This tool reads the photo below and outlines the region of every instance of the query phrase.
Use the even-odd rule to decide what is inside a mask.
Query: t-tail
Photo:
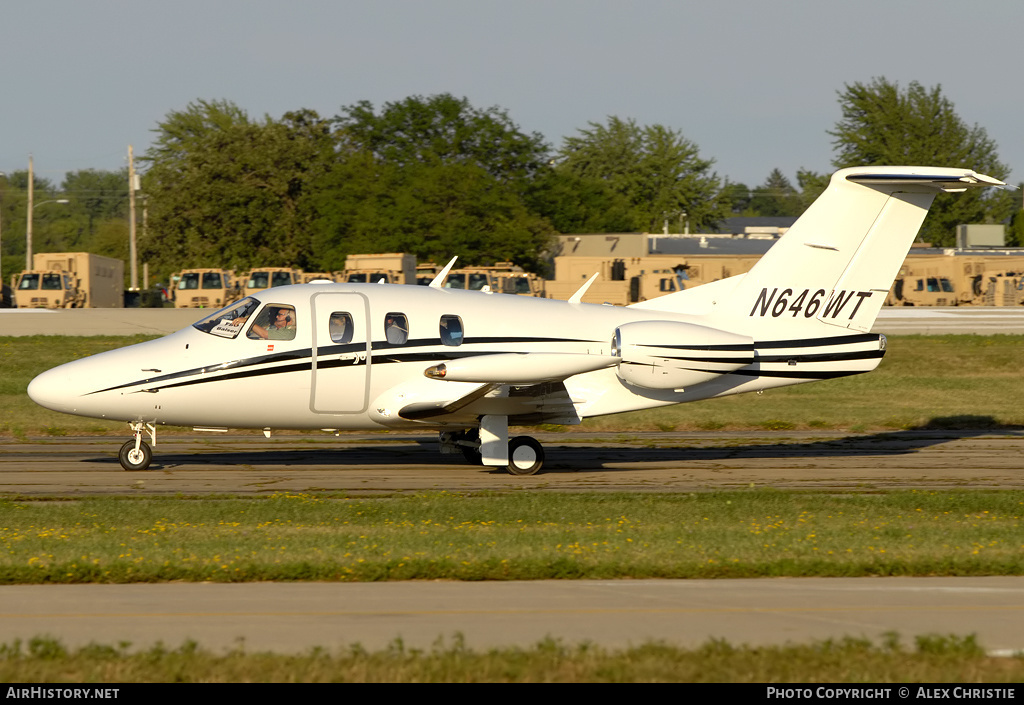
[[[836,171],[825,191],[748,273],[644,302],[633,307],[690,315],[708,327],[750,337],[755,347],[755,365],[734,373],[754,375],[769,386],[861,373],[875,368],[884,353],[885,337],[870,333],[880,309],[934,199],[941,192],[961,192],[971,188],[1005,186],[1002,181],[965,169],[922,167],[860,167]]]
[[[1003,182],[970,170],[926,167],[857,167],[835,172],[826,190],[747,274],[645,302],[639,307],[669,311],[706,314],[721,329],[741,331],[759,340],[838,335],[870,330],[935,196],[941,192],[961,192],[973,187],[1006,186]]]

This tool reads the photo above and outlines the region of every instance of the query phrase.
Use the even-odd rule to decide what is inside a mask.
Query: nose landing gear
[[[121,448],[119,454],[119,460],[122,467],[127,471],[139,471],[146,470],[150,465],[152,458],[152,452],[150,447],[145,441],[128,440]]]
[[[152,460],[152,451],[149,444],[142,440],[143,426],[149,430],[153,446],[156,446],[156,425],[140,422],[130,423],[135,438],[124,443],[119,452],[119,462],[125,471],[142,471],[148,468]]]

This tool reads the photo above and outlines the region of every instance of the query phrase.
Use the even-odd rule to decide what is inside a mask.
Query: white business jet
[[[120,462],[127,471],[148,468],[159,425],[171,424],[213,431],[235,428],[276,429],[433,429],[440,432],[441,449],[521,476],[536,473],[545,461],[541,444],[527,436],[509,438],[509,425],[577,424],[587,417],[651,408],[867,372],[877,367],[885,351],[885,337],[868,332],[936,194],[1006,184],[966,169],[867,166],[835,172],[827,189],[748,273],[625,307],[581,303],[589,281],[567,301],[441,288],[450,265],[427,286],[313,283],[269,289],[248,297],[172,335],[61,365],[34,378],[27,391],[36,403],[59,412],[127,421],[135,437],[121,447]]]

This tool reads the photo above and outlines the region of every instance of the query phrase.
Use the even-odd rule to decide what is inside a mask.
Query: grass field
[[[448,493],[350,499],[308,494],[283,494],[261,499],[169,499],[101,498],[48,502],[0,501],[0,584],[41,583],[192,581],[266,581],[499,580],[828,576],[1024,575],[1024,491],[895,492],[879,494],[808,493],[752,490],[688,495],[518,492],[461,495]]]
[[[861,431],[935,426],[956,427],[1024,426],[1024,384],[1020,351],[1024,349],[1024,336],[955,336],[906,336],[889,338],[888,351],[879,368],[868,374],[767,391],[762,395],[748,394],[665,408],[586,420],[581,427],[556,427],[565,430],[745,430],[833,429]],[[37,407],[24,393],[33,376],[64,362],[147,339],[143,337],[71,337],[35,336],[0,339],[0,435],[20,437],[126,433],[124,423],[69,416]]]

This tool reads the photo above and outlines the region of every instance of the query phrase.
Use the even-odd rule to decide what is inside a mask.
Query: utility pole
[[[26,261],[25,270],[33,270],[32,262],[33,252],[32,254],[33,218],[33,204],[34,192],[33,159],[30,153],[28,168],[28,196],[27,209],[28,215],[27,220],[26,243]]]
[[[137,251],[136,246],[136,219],[135,206],[136,178],[134,169],[133,154],[133,147],[129,144],[128,149],[129,175],[129,227],[130,241],[129,245],[130,271],[130,291],[138,291]]]
[[[3,199],[0,197],[0,301],[4,299],[3,290],[4,284],[2,274],[2,203]],[[2,177],[6,180],[7,176],[4,172],[0,172],[0,177]]]

